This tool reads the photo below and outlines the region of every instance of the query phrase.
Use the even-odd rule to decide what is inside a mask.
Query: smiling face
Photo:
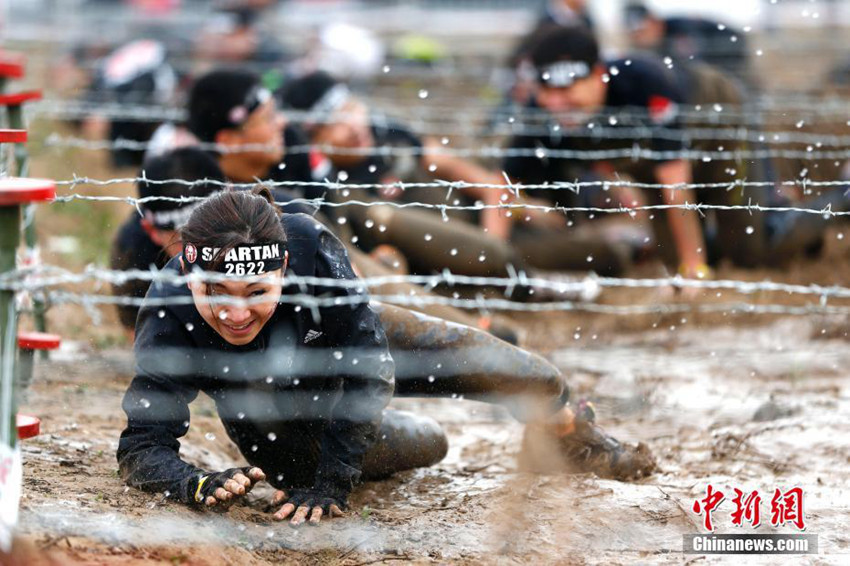
[[[266,272],[258,282],[231,281],[209,284],[198,282],[189,283],[194,303],[203,320],[217,332],[224,340],[233,345],[240,346],[250,343],[259,333],[274,313],[281,295],[281,286],[278,281],[282,274],[282,269]],[[209,298],[216,298],[226,296],[250,301],[250,305],[211,304]]]

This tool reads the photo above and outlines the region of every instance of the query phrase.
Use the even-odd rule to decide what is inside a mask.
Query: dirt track
[[[730,494],[733,487],[758,489],[763,493],[800,484],[806,491],[807,532],[820,535],[820,554],[809,563],[843,563],[850,552],[850,538],[845,532],[850,484],[850,351],[846,336],[848,321],[789,318],[765,322],[740,320],[745,326],[702,326],[688,323],[631,333],[606,329],[577,331],[561,317],[536,321],[533,335],[548,327],[544,341],[570,345],[547,354],[558,366],[569,372],[578,395],[596,400],[603,425],[626,440],[646,440],[659,457],[663,473],[633,485],[580,476],[540,475],[518,471],[522,428],[497,408],[475,402],[399,400],[394,404],[433,415],[447,428],[453,448],[440,465],[360,487],[353,496],[350,517],[297,531],[271,521],[260,489],[249,505],[233,508],[228,513],[198,512],[125,487],[116,475],[115,449],[124,418],[119,401],[133,370],[128,350],[63,351],[54,362],[40,364],[26,410],[43,417],[43,435],[24,443],[25,481],[21,521],[22,542],[46,562],[92,564],[261,564],[281,562],[348,565],[391,562],[516,563],[587,563],[682,562],[682,534],[699,532],[700,519],[689,509],[709,481]],[[241,460],[215,417],[212,403],[203,397],[194,403],[191,430],[183,445],[183,457],[207,468],[225,468]],[[754,532],[731,526],[729,500],[714,517],[720,532]],[[774,420],[754,422],[755,412],[772,399]],[[788,527],[774,530],[768,523],[757,532],[794,532]]]

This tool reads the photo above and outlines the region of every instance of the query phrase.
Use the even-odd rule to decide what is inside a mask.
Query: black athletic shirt
[[[119,229],[112,244],[110,259],[111,269],[125,271],[133,269],[143,270],[160,269],[166,264],[169,259],[161,248],[152,241],[141,225],[141,216],[134,210]],[[130,280],[121,284],[113,284],[113,295],[120,296],[142,298],[146,295],[149,285],[149,281],[137,280]],[[122,325],[129,329],[134,329],[139,308],[131,305],[118,305],[119,318]]]
[[[251,464],[265,468],[272,484],[284,488],[286,471],[270,469],[265,465],[279,455],[274,434],[282,434],[286,423],[305,418],[315,423],[322,442],[313,489],[344,499],[359,479],[363,455],[375,441],[383,409],[390,400],[394,386],[394,366],[381,322],[368,304],[317,307],[318,321],[310,310],[281,302],[256,339],[244,346],[233,346],[222,339],[202,318],[193,304],[157,306],[155,300],[192,297],[186,284],[152,285],[139,314],[135,339],[136,374],[122,402],[129,423],[121,435],[117,455],[121,473],[127,484],[149,491],[168,492],[172,498],[192,502],[199,478],[208,473],[180,459],[180,438],[188,432],[190,416],[189,405],[201,391],[212,398],[228,435]],[[342,243],[312,217],[301,214],[282,216],[290,256],[288,272],[296,275],[349,280],[356,280]],[[283,297],[298,293],[331,298],[364,297],[364,289],[312,286],[283,288]],[[163,269],[178,274],[179,265],[177,257]],[[300,462],[282,462],[282,466],[298,466]]]
[[[657,151],[678,151],[687,146],[681,137],[673,134],[682,127],[678,113],[679,107],[687,98],[676,72],[665,67],[662,62],[654,59],[636,58],[606,62],[610,78],[605,103],[606,110],[571,132],[549,125],[549,135],[516,135],[509,141],[508,148],[519,148],[534,155],[508,156],[503,162],[504,171],[513,179],[526,183],[539,184],[558,181],[574,181],[593,165],[594,161],[552,157],[546,154],[546,150],[601,150],[642,148]],[[637,137],[607,137],[604,130],[627,128],[644,128],[643,134]],[[544,191],[550,194],[536,194],[561,204],[569,191]]]

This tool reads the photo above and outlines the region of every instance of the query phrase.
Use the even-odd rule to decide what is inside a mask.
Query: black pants
[[[388,305],[375,305],[386,331],[396,366],[396,397],[459,397],[501,404],[520,421],[542,421],[561,409],[568,400],[568,388],[564,376],[553,366],[541,357],[511,345],[479,330]],[[379,479],[400,471],[432,465],[442,460],[448,449],[447,439],[439,424],[431,418],[402,411],[385,410],[377,441],[365,456],[362,471],[363,480]],[[276,424],[274,450],[256,450],[244,454],[249,463],[263,468],[272,485],[281,489],[312,486],[321,453],[321,438],[326,422],[314,420],[294,420]]]

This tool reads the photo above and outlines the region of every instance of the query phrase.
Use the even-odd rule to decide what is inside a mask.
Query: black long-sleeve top
[[[179,458],[180,438],[189,430],[189,405],[201,391],[213,398],[227,433],[247,458],[275,449],[276,424],[303,418],[321,422],[321,452],[313,488],[328,493],[347,495],[359,478],[363,455],[376,439],[382,412],[394,392],[394,367],[383,328],[375,312],[365,303],[318,308],[319,321],[311,310],[282,302],[256,338],[246,346],[233,346],[222,339],[202,318],[193,304],[158,306],[156,300],[192,297],[187,285],[155,284],[150,287],[136,325],[136,374],[122,402],[129,423],[121,435],[117,456],[122,476],[128,484],[149,491],[165,492],[182,501],[192,502],[199,478],[208,473]],[[304,214],[282,215],[290,257],[287,273],[337,279],[356,279],[344,248],[340,241],[320,223]],[[317,297],[343,297],[366,294],[364,289],[311,286],[284,286],[282,297],[305,292]],[[179,273],[179,255],[163,269]]]

